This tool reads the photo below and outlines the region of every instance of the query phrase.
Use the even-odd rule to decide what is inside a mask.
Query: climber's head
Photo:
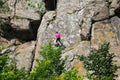
[[[56,33],[58,33],[57,31]]]

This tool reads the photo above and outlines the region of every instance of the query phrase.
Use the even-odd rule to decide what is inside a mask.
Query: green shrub
[[[104,76],[106,77],[97,78],[93,78],[93,80],[113,80],[112,76]]]
[[[98,51],[94,50],[91,51],[90,55],[86,56],[88,57],[83,56],[79,56],[79,59],[84,62],[84,65],[86,69],[92,71],[91,75],[93,76],[93,75],[100,79],[100,80],[104,80],[100,78],[108,77],[107,78],[109,77],[112,78],[108,80],[112,80],[114,76],[114,74],[116,71],[118,67],[112,63],[113,58],[115,57],[113,53],[111,55],[109,52],[110,47],[109,43],[103,43],[105,44],[101,45],[100,49]]]
[[[58,75],[62,73],[63,68],[64,69],[63,65],[64,67],[64,61],[62,61],[60,60],[62,52],[62,49],[61,48],[57,48],[53,47],[53,46],[50,42],[49,44],[44,46],[40,52],[40,53],[43,57],[44,59],[52,61],[51,62],[51,66],[50,66],[53,71],[54,74]]]
[[[25,72],[24,68],[19,70],[17,68],[16,70],[16,66],[13,60],[9,58],[9,57],[7,54],[5,55],[0,56],[0,80],[26,80],[27,76],[27,72]],[[2,48],[0,48],[0,53],[2,50]]]
[[[80,76],[77,75],[78,70],[77,72],[77,70],[73,68],[73,69],[69,71],[65,71],[64,74],[64,80],[84,80],[84,77]]]
[[[40,61],[38,60],[37,59],[38,65],[38,66],[34,68],[29,77],[28,80],[56,80],[57,77],[63,72],[64,68],[63,65],[64,67],[64,60],[63,63],[60,59],[60,57],[61,53],[62,53],[60,48],[57,48],[53,47],[51,43],[50,43],[46,45],[41,49],[40,53],[43,57],[44,59]]]

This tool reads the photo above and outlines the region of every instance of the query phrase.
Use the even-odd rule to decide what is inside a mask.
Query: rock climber
[[[55,36],[56,38],[56,45],[58,46],[62,46],[61,37],[60,33],[56,32]]]

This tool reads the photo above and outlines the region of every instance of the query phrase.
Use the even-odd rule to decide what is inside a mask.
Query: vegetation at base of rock
[[[60,59],[61,55],[60,57],[61,53],[62,53],[60,48],[54,48],[50,42],[49,44],[44,46],[40,52],[40,55],[42,55],[44,59],[40,61],[37,60],[38,64],[38,66],[32,71],[30,75],[29,80],[38,79],[42,80],[41,79],[47,80],[50,79],[51,80],[55,80],[52,78],[56,78],[57,77],[63,72],[64,68],[63,65],[64,67],[64,61],[61,61]]]
[[[64,67],[64,61],[60,60],[62,52],[62,49],[60,48],[54,48],[50,42],[49,44],[44,46],[42,50],[41,49],[40,53],[43,57],[45,60],[50,60],[50,63],[51,61],[50,67],[49,67],[52,73],[50,74],[56,75],[60,75],[64,69],[63,65]]]
[[[43,56],[43,60],[39,61],[40,60],[37,60],[38,64],[38,66],[33,69],[33,72],[32,70],[28,79],[29,80],[83,80],[83,77],[77,76],[77,70],[75,69],[73,69],[69,71],[64,70],[64,63],[65,61],[60,60],[61,56],[61,48],[57,48],[53,47],[51,43],[50,43],[46,45],[45,45],[40,52],[41,53],[39,54]]]
[[[110,43],[105,42],[103,45],[101,45],[100,49],[96,51],[97,50],[92,50],[90,55],[86,56],[78,56],[79,59],[84,62],[84,64],[85,68],[89,71],[91,71],[91,76],[95,76],[95,80],[113,80],[114,74],[118,68],[114,63],[113,65],[113,58],[116,56],[112,53],[111,55],[109,52],[110,47]]]
[[[43,46],[40,52],[40,55],[44,58],[41,60],[35,60],[38,62],[38,66],[37,66],[31,71],[29,75],[28,74],[23,68],[20,70],[17,69],[16,66],[14,59],[10,59],[8,55],[8,54],[0,56],[0,79],[3,80],[84,80],[84,77],[90,78],[88,79],[91,80],[113,80],[114,74],[117,69],[117,66],[115,65],[113,65],[112,60],[114,56],[113,54],[109,54],[109,43],[104,43],[98,51],[92,50],[90,55],[86,56],[88,57],[83,56],[79,56],[79,59],[84,61],[85,67],[88,70],[88,74],[87,72],[86,75],[87,76],[79,76],[77,69],[73,68],[72,69],[68,71],[64,69],[64,66],[65,60],[61,60],[61,55],[62,51],[61,48],[57,47],[59,48],[53,47],[54,46],[50,43],[44,46]],[[2,47],[0,47],[0,52],[2,51]],[[92,73],[91,75],[91,71]]]
[[[64,80],[84,80],[84,77],[82,76],[78,76],[77,73],[78,73],[77,69],[74,68],[69,71],[65,71],[64,74]]]
[[[26,80],[27,76],[27,72],[25,72],[24,68],[23,68],[19,70],[17,69],[13,60],[9,58],[8,54],[7,54],[0,56],[0,80]],[[2,51],[2,47],[0,50],[1,51]]]

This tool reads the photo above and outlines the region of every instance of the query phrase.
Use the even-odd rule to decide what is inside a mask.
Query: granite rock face
[[[61,39],[63,43],[66,47],[65,51],[62,56],[66,56],[69,55],[68,60],[69,58],[68,63],[72,63],[66,66],[70,67],[68,66],[74,66],[76,62],[74,62],[75,56],[73,55],[77,54],[81,55],[81,54],[85,55],[90,53],[91,48],[99,49],[100,45],[106,41],[109,42],[112,47],[119,47],[120,43],[120,35],[119,29],[120,25],[119,21],[120,19],[118,15],[116,15],[115,10],[120,7],[120,3],[119,0],[78,0],[58,0],[57,4],[57,8],[55,12],[51,11],[48,11],[43,17],[42,23],[41,24],[38,30],[37,39],[37,45],[35,58],[41,58],[37,55],[40,48],[41,46],[51,41],[53,42],[55,39],[54,33],[57,31],[61,33]],[[80,34],[84,35],[86,37],[88,33],[90,35],[90,39],[87,39],[83,41],[80,35]],[[114,53],[116,53],[115,50]],[[120,54],[119,52],[118,54]],[[72,57],[72,61],[71,59]]]
[[[34,39],[36,39],[37,31],[41,21],[41,15],[36,12],[36,8],[35,8],[28,6],[28,2],[25,0],[7,0],[9,1],[4,1],[6,2],[5,5],[9,5],[6,7],[9,8],[7,12],[0,12],[0,18],[2,18],[4,23],[9,26],[11,30],[10,30],[6,31],[6,29],[5,31],[3,31],[6,35],[6,36],[3,37],[8,38],[9,38],[9,40],[13,38],[18,38],[24,41],[36,40]],[[41,2],[41,0],[35,0],[31,2],[37,1]],[[2,27],[4,27],[3,25]],[[4,32],[7,31],[6,32],[6,33]],[[9,33],[9,37],[8,35]]]
[[[110,42],[110,53],[116,53],[114,54],[118,56],[114,59],[118,61],[114,64],[116,64],[120,66],[119,60],[120,56],[119,57],[120,51],[119,52],[120,44],[120,14],[119,16],[120,10],[120,1],[118,0],[57,0],[57,6],[55,10],[51,11],[47,11],[42,18],[42,21],[39,22],[40,17],[39,15],[35,13],[33,8],[30,8],[26,9],[25,6],[25,0],[22,0],[16,4],[16,10],[13,5],[15,1],[16,0],[9,0],[9,5],[11,12],[11,13],[5,15],[9,16],[13,16],[15,14],[16,16],[20,16],[19,19],[12,19],[11,22],[15,24],[15,28],[17,24],[21,29],[27,29],[28,31],[29,27],[29,24],[33,24],[31,26],[33,25],[33,27],[30,27],[30,30],[31,28],[33,33],[34,31],[34,22],[38,21],[40,25],[37,32],[35,34],[37,33],[36,47],[34,42],[30,42],[19,45],[18,48],[16,48],[15,52],[21,52],[15,58],[17,61],[17,66],[18,68],[25,67],[25,69],[29,71],[31,68],[37,65],[36,61],[32,61],[37,58],[42,59],[42,57],[38,53],[43,45],[49,43],[47,42],[52,42],[54,45],[55,36],[55,32],[58,31],[61,35],[61,39],[64,46],[66,47],[61,56],[61,58],[65,58],[67,55],[67,60],[65,65],[68,70],[72,67],[74,66],[78,68],[79,73],[82,73],[80,72],[85,70],[81,67],[83,67],[83,63],[76,59],[76,55],[83,55],[87,56],[92,48],[98,50],[101,44],[103,44],[105,41]],[[117,80],[119,80],[120,75],[120,70],[116,73],[119,74],[119,76]],[[35,56],[34,58],[32,53],[35,49]],[[0,14],[0,16],[5,16],[2,14]],[[48,5],[48,2],[46,2],[46,5]],[[32,22],[30,21],[33,20]]]
[[[8,2],[10,10],[11,11],[10,14],[12,17],[14,15],[23,17],[33,19],[37,20],[35,19],[39,19],[39,14],[35,13],[35,9],[27,6],[27,4],[26,0],[23,0],[16,2],[16,0],[9,0]]]
[[[6,4],[8,4],[9,11],[4,13],[0,13],[0,17],[7,18],[9,15],[11,18],[11,23],[12,23],[21,29],[28,29],[29,27],[30,20],[39,20],[41,16],[37,13],[34,11],[36,11],[35,8],[33,8],[27,5],[27,1],[25,0],[21,0],[17,2],[15,1],[17,0],[8,0],[7,2],[6,0]]]
[[[18,69],[25,68],[26,71],[30,71],[32,66],[33,58],[34,57],[33,53],[35,46],[35,41],[30,41],[32,42],[28,42],[18,46],[15,51],[14,56],[16,62],[16,66]]]

